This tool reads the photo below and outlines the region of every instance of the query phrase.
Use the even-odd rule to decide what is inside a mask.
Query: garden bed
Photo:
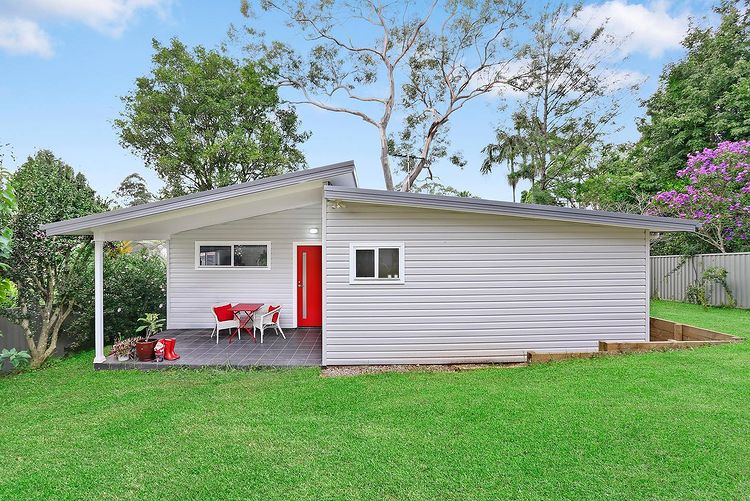
[[[565,359],[582,358],[591,358],[600,356],[627,353],[684,349],[741,342],[745,339],[740,337],[657,318],[650,317],[650,341],[639,342],[625,341],[599,341],[598,351],[590,352],[542,353],[532,351],[528,352],[526,360],[530,363],[539,363]]]

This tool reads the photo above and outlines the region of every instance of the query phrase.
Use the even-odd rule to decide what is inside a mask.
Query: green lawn
[[[90,352],[58,362],[40,371],[0,379],[0,499],[247,498],[399,498],[426,499],[447,498],[730,499],[747,498],[750,491],[750,346],[745,343],[692,350],[570,361],[512,369],[487,369],[458,373],[413,373],[322,379],[316,370],[236,371],[93,372]],[[655,302],[653,315],[741,335],[750,335],[750,313]]]

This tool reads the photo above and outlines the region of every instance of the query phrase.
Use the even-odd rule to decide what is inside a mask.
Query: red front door
[[[322,250],[320,245],[297,246],[297,326],[302,327],[320,327],[322,323]]]

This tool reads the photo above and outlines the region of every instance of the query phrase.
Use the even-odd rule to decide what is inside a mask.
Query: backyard
[[[57,498],[410,498],[680,498],[685,499],[744,498],[750,490],[750,344],[743,343],[701,349],[560,362],[521,368],[485,369],[452,373],[393,373],[345,378],[321,378],[317,369],[236,371],[224,370],[141,372],[91,370],[91,352],[52,362],[46,369],[0,378],[0,398],[4,404],[0,429],[0,499]],[[750,335],[750,311],[703,308],[655,300],[651,315],[741,336]]]

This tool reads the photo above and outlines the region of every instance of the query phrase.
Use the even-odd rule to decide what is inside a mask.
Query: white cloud
[[[633,70],[611,69],[605,69],[600,75],[601,80],[608,92],[612,93],[637,86],[646,81],[647,76],[640,72]]]
[[[50,57],[53,52],[49,38],[39,25],[32,21],[25,19],[16,18],[6,19],[0,18],[0,50],[13,54],[31,54],[43,57]]]
[[[659,57],[666,51],[678,48],[687,30],[689,22],[689,14],[686,10],[674,15],[670,13],[670,3],[663,1],[658,1],[648,4],[631,3],[621,0],[610,0],[600,4],[589,4],[584,6],[578,16],[579,28],[586,26],[592,29],[606,22],[608,32],[620,38],[628,37],[622,48],[625,55],[638,52],[647,53],[651,58]]]
[[[168,0],[0,0],[0,12],[9,12],[15,15],[37,20],[61,20],[79,22],[104,33],[116,36],[121,34],[138,11],[145,10],[151,10],[163,13],[168,3]]]
[[[50,56],[52,52],[50,40],[42,25],[49,22],[69,22],[80,23],[107,35],[115,37],[121,35],[139,11],[151,11],[163,16],[172,0],[0,0],[0,49],[12,53],[26,53]]]

